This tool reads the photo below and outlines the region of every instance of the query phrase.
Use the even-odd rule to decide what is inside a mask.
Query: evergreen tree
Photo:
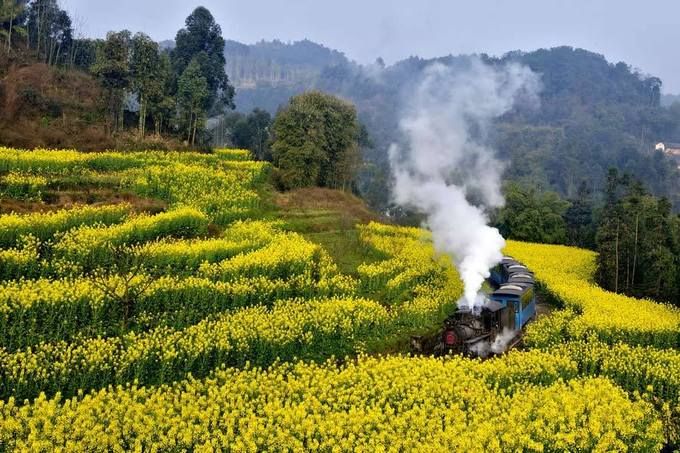
[[[129,59],[132,35],[128,30],[117,32],[109,32],[105,41],[98,46],[96,61],[91,70],[99,80],[105,93],[105,102],[109,115],[108,129],[111,134],[123,128],[123,111],[125,98],[131,83]]]
[[[30,3],[26,25],[28,34],[28,40],[30,47],[34,49],[44,62],[51,65],[63,62],[72,43],[72,36],[73,32],[71,20],[67,12],[60,8],[57,0],[35,0]]]
[[[615,171],[610,171],[607,180],[607,199],[597,231],[598,268],[597,277],[601,285],[615,292],[621,292],[639,297],[646,297],[679,304],[680,266],[677,258],[680,253],[678,238],[680,231],[680,222],[671,212],[671,205],[667,199],[654,197],[648,194],[642,185],[625,175],[621,176]]]
[[[240,118],[234,123],[231,135],[231,141],[234,147],[245,149],[249,149],[258,160],[271,160],[271,151],[269,146],[270,136],[270,128],[272,121],[271,115],[266,111],[259,109],[254,109],[251,113],[246,116]]]
[[[138,130],[140,137],[144,136],[147,116],[149,108],[149,103],[160,98],[164,88],[164,80],[158,44],[152,40],[149,36],[142,33],[138,33],[132,38],[131,45],[130,74],[132,87],[135,91],[138,97],[139,105],[139,123]]]
[[[564,214],[567,230],[567,243],[571,245],[575,245],[579,247],[591,249],[595,247],[595,229],[592,194],[585,181],[582,181],[577,191],[576,198],[569,200],[571,204]]]
[[[176,47],[172,50],[171,57],[174,71],[178,78],[183,74],[192,61],[196,62],[199,66],[201,74],[207,82],[209,96],[212,101],[209,107],[218,111],[225,107],[233,107],[234,88],[230,85],[225,69],[224,43],[221,28],[215,21],[209,10],[204,7],[197,7],[185,21],[185,28],[178,31],[175,40]]]
[[[200,65],[196,60],[192,60],[186,68],[179,79],[178,84],[178,103],[185,116],[185,120],[187,127],[187,142],[195,145],[196,133],[200,122],[205,121],[205,111],[207,102],[210,97],[209,85],[206,78],[203,76]]]

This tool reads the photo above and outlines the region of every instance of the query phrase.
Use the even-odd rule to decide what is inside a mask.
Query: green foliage
[[[112,225],[122,222],[126,217],[130,209],[130,205],[108,205],[110,206],[92,207],[86,206],[54,212],[25,214],[8,214],[0,217],[0,247],[13,247],[22,242],[26,236],[30,235],[41,241],[51,240],[55,234],[66,231],[79,226],[96,224],[105,225]]]
[[[529,52],[512,52],[502,57],[485,59],[490,65],[500,65],[512,61],[527,65],[541,76],[543,87],[539,106],[520,105],[515,111],[499,119],[490,138],[502,159],[509,163],[506,174],[509,179],[559,193],[563,198],[574,199],[583,180],[592,192],[593,202],[598,204],[604,191],[606,170],[611,167],[633,174],[647,185],[653,194],[668,196],[676,208],[680,207],[680,179],[673,163],[659,153],[650,152],[655,141],[680,141],[680,102],[675,109],[658,106],[659,79],[638,73],[624,63],[611,64],[601,55],[568,46]],[[328,55],[313,51],[306,59],[298,46],[263,43],[244,48],[235,44],[229,47],[227,57],[243,75],[243,80],[256,81],[256,87],[238,90],[236,101],[245,111],[260,106],[272,112],[290,96],[315,88],[352,101],[375,143],[374,149],[365,150],[363,156],[370,169],[362,173],[357,185],[368,202],[383,212],[389,205],[389,165],[387,149],[394,142],[400,113],[409,107],[405,91],[422,77],[422,70],[434,62],[455,68],[467,64],[468,56],[427,59],[412,57],[386,67],[379,65],[363,66]],[[274,75],[255,73],[263,54],[278,65]],[[277,80],[277,74],[285,74],[285,80]]]
[[[157,103],[162,102],[166,80],[168,74],[164,70],[162,63],[158,44],[148,36],[142,33],[137,33],[131,40],[130,74],[132,81],[132,87],[137,93],[139,100],[139,134],[143,137],[145,132],[146,118],[150,103]]]
[[[273,128],[274,141],[272,147],[274,162],[280,171],[279,180],[281,186],[288,189],[297,187],[314,186],[349,189],[359,161],[358,144],[360,129],[354,106],[333,96],[316,91],[312,91],[292,98],[289,105],[278,113],[274,121]]]
[[[179,79],[177,97],[179,106],[185,112],[188,135],[187,141],[194,144],[199,121],[204,121],[206,104],[209,99],[209,91],[208,82],[202,71],[197,59],[193,59],[183,72]]]
[[[123,128],[123,103],[125,99],[126,91],[130,86],[130,63],[129,58],[132,35],[130,31],[124,30],[120,32],[109,32],[105,41],[100,44],[97,49],[96,58],[92,71],[99,80],[106,94],[105,104],[109,114],[109,129],[111,133]]]
[[[538,192],[532,188],[523,186],[516,183],[509,183],[505,188],[506,206],[500,210],[497,221],[497,225],[504,237],[530,242],[549,243],[564,243],[567,239],[567,229],[564,216],[571,203],[560,198],[556,192]]]
[[[26,0],[2,0],[0,3],[0,37],[3,37],[4,45],[0,50],[5,50],[8,54],[12,51],[13,43],[17,42],[17,37],[25,38],[27,34],[26,29],[23,25],[26,13]]]
[[[620,176],[616,170],[610,170],[608,177],[607,200],[597,232],[598,268],[597,278],[599,283],[607,289],[640,297],[647,297],[676,303],[680,303],[680,224],[680,218],[672,214],[670,203],[664,198],[657,198],[647,194],[643,186],[626,175]]]
[[[26,20],[26,27],[28,31],[28,40],[30,47],[34,49],[42,61],[48,64],[60,64],[68,61],[68,57],[73,39],[73,31],[71,19],[67,12],[61,9],[57,0],[35,0],[30,3]]]
[[[577,193],[576,198],[572,199],[571,203],[564,216],[567,227],[567,243],[583,248],[595,249],[595,235],[596,225],[594,217],[594,210],[591,192],[583,181]]]
[[[272,122],[271,115],[266,111],[256,108],[249,114],[245,116],[240,115],[233,125],[231,131],[231,144],[237,148],[250,150],[257,159],[271,161],[272,159],[270,145],[270,129]]]
[[[208,107],[233,106],[234,89],[230,84],[225,70],[224,41],[222,37],[221,27],[216,23],[211,13],[204,7],[197,7],[187,19],[185,23],[186,27],[178,31],[175,40],[176,46],[172,52],[171,57],[175,73],[179,78],[193,62],[197,63],[201,74],[206,80],[208,92],[211,103]]]

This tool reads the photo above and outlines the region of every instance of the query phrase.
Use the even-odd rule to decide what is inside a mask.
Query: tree
[[[83,38],[74,40],[71,49],[69,60],[69,65],[72,67],[78,68],[84,71],[89,72],[96,61],[97,52],[97,48],[102,44],[101,40]]]
[[[130,86],[130,69],[129,64],[131,33],[126,30],[118,32],[109,32],[106,39],[98,46],[96,60],[91,71],[96,75],[106,95],[105,102],[109,115],[110,120],[108,124],[109,133],[113,133],[123,128],[123,114],[124,102],[127,90]]]
[[[26,24],[28,32],[28,44],[43,58],[44,62],[51,65],[60,63],[66,56],[73,40],[72,36],[73,32],[71,20],[67,12],[60,8],[57,0],[34,0],[30,5]]]
[[[233,107],[234,88],[230,85],[225,69],[224,42],[221,29],[208,9],[198,6],[185,21],[185,28],[178,31],[175,40],[176,47],[172,51],[171,56],[174,72],[179,77],[183,74],[192,61],[198,63],[200,74],[205,78],[208,88],[208,95],[211,101],[208,107],[218,110],[224,107]]]
[[[621,292],[635,296],[680,303],[680,262],[677,257],[680,252],[679,240],[680,230],[680,221],[671,212],[671,205],[667,199],[654,197],[648,194],[642,185],[626,175],[621,176],[615,171],[610,171],[607,180],[607,199],[597,231],[598,267],[597,278],[601,285],[616,292]]]
[[[280,184],[283,188],[291,188],[317,185],[322,187],[339,188],[345,190],[350,188],[359,163],[359,144],[360,127],[354,106],[331,95],[316,91],[312,91],[291,98],[289,105],[277,113],[273,125],[273,141],[272,148],[274,164],[279,168]]]
[[[172,70],[169,56],[166,51],[160,54],[159,59],[154,87],[155,89],[150,91],[148,100],[149,112],[153,118],[154,124],[155,134],[158,135],[162,134],[164,124],[168,123],[175,114],[177,106],[175,99],[172,95]]]
[[[17,34],[21,36],[25,36],[25,28],[21,25],[23,21],[26,10],[26,0],[0,0],[0,36],[3,36],[6,42],[6,50],[8,54],[11,52],[13,35]]]
[[[501,209],[496,222],[498,228],[505,237],[531,242],[550,243],[565,243],[567,238],[567,229],[564,216],[571,203],[560,198],[556,192],[538,192],[534,189],[512,182],[504,188],[506,202],[505,206]]]
[[[269,147],[270,135],[270,127],[272,122],[271,115],[266,111],[256,108],[251,113],[244,117],[239,118],[234,124],[231,133],[231,141],[233,146],[244,149],[249,149],[258,160],[271,160],[271,152]]]
[[[158,44],[151,39],[148,35],[142,33],[138,33],[132,38],[131,45],[131,54],[130,67],[131,85],[137,94],[139,102],[139,124],[138,129],[140,137],[144,137],[149,102],[159,98],[164,90],[164,81]]]
[[[196,133],[199,121],[204,120],[206,104],[210,97],[209,86],[206,77],[203,76],[200,65],[196,60],[192,60],[186,68],[179,79],[178,84],[178,103],[185,115],[187,127],[187,141],[192,145],[195,143]]]
[[[597,279],[602,286],[615,292],[619,292],[620,268],[620,245],[623,234],[621,226],[623,217],[622,208],[619,202],[621,197],[619,187],[627,181],[620,178],[617,169],[610,169],[607,174],[606,199],[596,237],[598,255],[597,262],[598,266]]]
[[[576,197],[570,200],[571,204],[564,214],[567,230],[567,244],[574,245],[584,248],[589,248],[593,249],[595,246],[595,232],[596,226],[594,222],[593,205],[592,194],[585,181],[582,181],[578,189]]]

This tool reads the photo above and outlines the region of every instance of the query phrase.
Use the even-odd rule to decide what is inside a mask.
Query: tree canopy
[[[533,188],[510,182],[504,189],[506,204],[500,211],[496,223],[504,237],[531,242],[550,243],[564,243],[567,239],[567,226],[564,219],[565,214],[570,206],[570,203],[564,200],[555,192],[539,192]]]
[[[622,292],[640,297],[647,297],[680,304],[680,217],[672,214],[670,204],[667,199],[654,197],[648,194],[643,186],[628,175],[621,175],[613,169],[608,173],[606,199],[597,233],[598,267],[598,282],[606,288],[616,292]]]
[[[204,7],[197,7],[186,19],[184,28],[178,31],[175,40],[176,45],[171,54],[175,74],[182,75],[193,60],[199,65],[200,71],[207,83],[208,87],[209,97],[214,102],[208,107],[233,107],[234,88],[229,84],[228,76],[225,71],[224,41],[221,28],[215,21],[209,10]]]
[[[333,96],[317,91],[312,91],[291,98],[289,105],[278,112],[273,123],[273,139],[272,150],[274,163],[280,170],[280,183],[285,189],[308,186],[317,186],[346,189],[350,189],[359,161],[359,144],[360,128],[355,108],[349,103]]]

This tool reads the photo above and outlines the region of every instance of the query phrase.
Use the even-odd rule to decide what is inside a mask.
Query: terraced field
[[[506,251],[533,269],[545,292],[560,308],[529,327],[524,348],[484,362],[461,358],[408,357],[410,335],[431,333],[453,309],[463,289],[449,258],[435,253],[427,231],[382,224],[355,200],[342,206],[343,195],[303,193],[275,194],[268,183],[269,164],[251,161],[244,150],[219,150],[214,153],[81,153],[74,151],[28,151],[0,148],[0,206],[24,206],[23,212],[2,212],[0,223],[0,451],[403,451],[407,450],[486,451],[655,451],[676,441],[680,411],[680,312],[670,307],[608,293],[593,285],[594,254],[571,248],[510,242]],[[129,193],[128,201],[108,196],[114,193]],[[93,203],[63,203],[65,192],[74,200]]]

